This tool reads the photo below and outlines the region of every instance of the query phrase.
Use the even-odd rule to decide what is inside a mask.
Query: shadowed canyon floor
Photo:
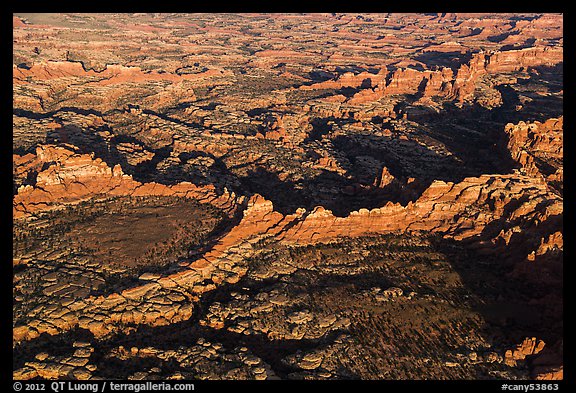
[[[548,14],[15,14],[13,56],[13,376],[17,379],[557,379],[563,378],[563,56],[562,15]]]

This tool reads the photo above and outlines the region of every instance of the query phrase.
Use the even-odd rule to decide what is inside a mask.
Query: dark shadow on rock
[[[142,182],[156,182],[168,185],[172,185],[184,181],[190,181],[199,185],[213,184],[203,174],[188,173],[172,166],[168,173],[158,170],[158,164],[170,156],[174,147],[170,144],[157,148],[150,146],[135,134],[123,133],[114,134],[107,140],[100,135],[100,131],[110,131],[109,127],[105,125],[98,127],[81,127],[74,124],[68,124],[50,132],[46,136],[45,143],[58,145],[65,143],[74,145],[82,155],[94,153],[95,158],[100,158],[111,167],[119,164],[124,173],[133,176],[134,180]],[[118,144],[130,144],[149,152],[153,153],[153,157],[149,160],[133,165],[129,163],[126,154],[118,149]],[[209,170],[220,177],[231,176],[222,160],[208,153],[198,152],[190,152],[185,156],[181,157],[186,160],[202,155],[213,159],[215,163]],[[218,193],[223,193],[223,185],[219,183],[215,185]]]
[[[246,114],[250,117],[256,117],[260,115],[266,114],[269,110],[268,108],[260,107],[262,108],[257,108],[251,109],[246,111]]]
[[[109,143],[97,133],[98,131],[107,130],[106,126],[94,128],[82,128],[73,124],[69,124],[46,134],[45,143],[58,145],[63,143],[74,145],[81,154],[89,154],[94,153],[95,158],[100,158],[112,167],[119,163],[123,169],[130,168],[125,156],[118,151],[114,143]],[[140,144],[134,138],[122,137],[115,142],[128,141]]]
[[[289,180],[280,180],[277,174],[265,168],[258,167],[240,180],[246,191],[260,194],[273,202],[276,209],[284,214],[293,213],[298,207],[313,208],[321,204],[338,216],[344,216],[353,210],[380,207],[389,201],[405,204],[416,200],[432,181],[460,182],[467,177],[476,177],[486,173],[501,174],[511,173],[518,165],[511,157],[507,148],[508,138],[504,130],[505,124],[510,120],[508,116],[475,104],[462,108],[446,105],[446,113],[420,118],[422,126],[419,135],[413,139],[350,133],[332,138],[332,145],[347,160],[341,165],[347,169],[345,176],[332,171],[323,170],[320,175],[302,180],[297,185]],[[320,118],[312,120],[313,130],[308,139],[319,139],[330,133],[332,127],[331,122],[338,122],[333,118]],[[384,166],[398,182],[383,188],[373,187],[380,175]],[[517,98],[507,97],[507,107],[514,105]],[[407,187],[409,178],[417,180]],[[366,158],[372,161],[366,164]]]
[[[193,315],[187,320],[164,326],[153,327],[145,325],[139,325],[131,334],[119,333],[112,338],[98,343],[99,348],[103,354],[121,344],[127,348],[135,347],[140,348],[147,345],[164,350],[177,350],[181,347],[186,348],[195,345],[197,340],[201,338],[210,342],[217,342],[222,344],[225,351],[232,352],[243,346],[270,365],[277,375],[284,378],[292,372],[302,371],[283,362],[283,358],[300,350],[309,351],[319,346],[333,342],[342,332],[332,331],[317,339],[272,339],[263,334],[253,334],[247,335],[233,332],[226,329],[217,329],[207,326],[203,326],[199,322],[206,314],[210,306],[216,302],[226,303],[232,299],[231,293],[248,290],[257,291],[270,284],[252,281],[245,276],[237,283],[223,285],[212,291],[203,294],[202,298],[194,306]],[[117,368],[99,367],[99,375],[114,377],[119,377]],[[143,365],[131,364],[134,371],[141,371]]]
[[[513,50],[519,50],[533,47],[535,42],[536,42],[536,38],[527,38],[523,43],[515,44],[508,44],[503,46],[498,50],[502,52]]]
[[[312,129],[309,133],[307,137],[305,138],[304,143],[308,143],[317,140],[321,140],[324,135],[328,134],[332,130],[332,126],[328,123],[339,120],[332,116],[329,117],[321,118],[315,118],[310,120],[310,124],[312,125]]]
[[[549,67],[534,67],[527,71],[527,78],[518,77],[516,85],[502,84],[494,87],[502,96],[502,105],[491,109],[482,106],[476,102],[459,107],[450,102],[445,102],[440,113],[410,112],[410,107],[404,104],[404,110],[408,115],[408,119],[421,123],[423,133],[442,143],[474,173],[508,173],[519,166],[511,158],[507,148],[508,138],[504,130],[508,123],[542,121],[563,115],[563,103],[562,95],[555,94],[563,90],[563,77],[562,64]],[[551,94],[537,94],[538,91],[544,91]]]
[[[71,112],[76,114],[85,115],[95,115],[100,117],[103,116],[103,113],[96,110],[91,109],[87,109],[75,107],[68,107],[61,107],[56,110],[44,113],[39,113],[17,108],[13,108],[13,114],[18,116],[23,117],[34,119],[42,119],[49,118],[57,116],[59,112]]]
[[[195,122],[189,122],[178,119],[171,116],[167,113],[162,113],[147,109],[142,109],[142,113],[155,116],[167,121],[173,123],[185,126],[192,130],[201,131],[203,130],[203,127],[199,124]],[[217,105],[216,103],[212,103],[209,105]]]
[[[333,146],[345,156],[352,165],[350,175],[357,175],[355,167],[359,165],[359,158],[368,156],[382,163],[395,178],[407,178],[412,177],[423,180],[440,180],[457,182],[468,176],[476,176],[485,172],[468,167],[454,156],[442,155],[429,148],[413,140],[400,140],[396,138],[361,134],[340,136],[333,139]]]
[[[336,95],[342,95],[348,98],[352,97],[360,91],[361,89],[365,89],[365,87],[355,88],[356,87],[345,86],[335,91]],[[362,87],[366,84],[370,85],[371,83],[369,77],[362,82]]]
[[[82,342],[91,343],[95,341],[94,335],[88,330],[77,327],[73,329],[61,334],[53,336],[46,333],[42,334],[34,340],[24,341],[16,345],[13,349],[13,369],[15,370],[24,367],[26,362],[35,361],[34,356],[38,353],[45,352],[52,356],[59,356],[72,355],[76,348],[73,347],[73,343],[77,341]]]
[[[428,69],[441,68],[450,68],[456,71],[463,64],[468,64],[472,57],[472,52],[461,53],[457,51],[449,52],[427,51],[415,56],[414,59],[425,64]]]
[[[374,187],[370,185],[362,186],[355,181],[333,172],[324,170],[317,176],[307,179],[301,183],[297,184],[289,180],[280,180],[277,174],[262,167],[258,167],[246,176],[239,179],[242,185],[242,189],[250,194],[258,193],[273,202],[274,209],[285,215],[294,213],[298,208],[302,207],[311,210],[317,206],[322,206],[326,209],[332,211],[334,215],[341,217],[347,216],[350,212],[362,208],[370,209],[383,206],[389,200],[397,200],[396,194],[392,188],[386,189]]]
[[[535,337],[544,341],[547,346],[561,345],[563,338],[563,313],[562,309],[563,289],[563,254],[561,250],[550,250],[533,262],[527,261],[526,256],[532,250],[537,249],[541,238],[557,231],[562,231],[563,223],[563,216],[551,216],[537,226],[533,224],[519,232],[515,232],[507,244],[503,240],[494,244],[490,242],[502,229],[506,230],[522,224],[521,220],[509,218],[510,214],[521,201],[511,201],[505,214],[502,218],[491,223],[477,236],[460,241],[451,240],[438,236],[433,237],[434,246],[446,256],[452,267],[459,275],[464,286],[480,300],[473,308],[483,317],[485,324],[482,333],[494,348],[502,352],[508,349],[512,349],[526,338]],[[537,356],[528,356],[525,363],[530,366]],[[537,206],[536,211],[545,206]]]
[[[487,40],[493,43],[499,43],[503,41],[510,36],[512,36],[520,34],[520,30],[511,30],[513,31],[508,31],[503,33],[490,36],[487,37]]]
[[[505,109],[501,108],[489,109],[483,107],[476,103],[459,108],[450,103],[445,103],[442,113],[436,114],[428,113],[411,116],[408,108],[408,117],[422,125],[419,129],[423,135],[443,144],[451,154],[461,168],[453,168],[468,176],[477,176],[484,173],[509,173],[519,165],[513,161],[507,147],[508,137],[504,130],[507,123],[519,121],[518,115],[506,108],[516,105],[517,97],[512,97],[513,93],[512,89],[502,88]]]
[[[545,293],[550,292],[550,288],[546,288],[531,282],[524,282],[509,276],[518,260],[500,258],[496,255],[485,255],[478,252],[469,246],[474,242],[458,242],[447,239],[438,238],[434,241],[437,249],[446,255],[452,266],[460,276],[465,287],[481,300],[474,308],[487,322],[483,333],[490,343],[501,349],[508,349],[518,344],[526,337],[531,337],[535,336],[543,339],[547,342],[559,332],[553,332],[554,326],[541,318],[547,306],[533,304],[533,300]]]
[[[274,205],[274,209],[284,214],[289,214],[294,212],[298,207],[307,206],[309,203],[309,198],[303,190],[298,190],[293,182],[286,180],[280,180],[277,174],[269,171],[262,167],[257,167],[256,169],[249,172],[247,176],[239,179],[243,189],[250,194],[259,194],[272,201]]]

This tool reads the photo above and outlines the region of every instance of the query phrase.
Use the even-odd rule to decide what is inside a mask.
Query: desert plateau
[[[13,304],[13,379],[18,380],[550,380],[563,379],[563,14],[544,13],[238,13],[14,13],[13,18]]]

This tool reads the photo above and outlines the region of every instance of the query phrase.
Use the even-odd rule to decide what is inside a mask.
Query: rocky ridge
[[[14,376],[23,379],[47,378],[208,379],[562,379],[563,212],[562,15],[546,14],[333,14],[131,14],[14,14],[13,210]]]

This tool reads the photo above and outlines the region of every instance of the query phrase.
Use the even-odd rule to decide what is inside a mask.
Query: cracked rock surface
[[[511,379],[563,379],[563,17],[553,14],[17,14],[13,15],[13,375],[15,379],[118,379],[141,380],[192,379]]]

